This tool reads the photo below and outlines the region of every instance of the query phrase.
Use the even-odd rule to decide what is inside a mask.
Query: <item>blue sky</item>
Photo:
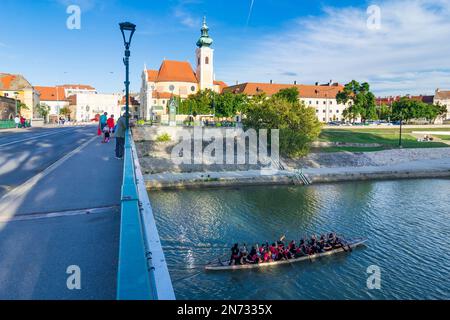
[[[150,68],[157,69],[164,58],[194,62],[195,44],[199,36],[202,16],[206,15],[214,41],[216,79],[230,83],[250,81],[268,82],[272,80],[278,83],[297,81],[301,83],[327,82],[331,79],[344,83],[353,79],[370,82],[376,94],[432,94],[436,88],[450,88],[450,0],[398,0],[369,2],[341,0],[335,1],[299,0],[295,1],[281,0],[166,0],[123,1],[119,0],[0,0],[0,72],[22,73],[35,85],[52,85],[66,83],[91,84],[102,92],[118,92],[122,90],[124,69],[122,64],[123,46],[117,23],[128,20],[137,24],[137,31],[132,44],[131,71],[132,91],[139,91],[140,77],[144,63]],[[81,9],[81,30],[66,29],[67,6],[77,4]],[[379,30],[368,30],[367,25],[367,7],[374,4],[381,9],[381,24]]]

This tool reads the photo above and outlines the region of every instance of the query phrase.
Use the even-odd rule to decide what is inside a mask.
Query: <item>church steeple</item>
[[[201,36],[199,40],[197,42],[197,46],[200,48],[205,47],[209,47],[212,45],[213,41],[213,39],[209,36],[208,31],[209,33],[209,28],[206,23],[206,17],[204,17],[203,20],[203,24],[201,30]]]

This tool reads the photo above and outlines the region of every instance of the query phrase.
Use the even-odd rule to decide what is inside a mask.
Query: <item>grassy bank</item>
[[[338,146],[317,148],[315,151],[324,152],[336,152],[340,151],[359,152],[379,151],[389,149],[398,148],[399,138],[399,127],[387,128],[375,128],[356,129],[352,128],[324,129],[319,137],[319,141],[326,142],[354,143],[367,144],[379,144],[379,147],[360,147]],[[411,134],[414,131],[421,131],[417,129],[406,128],[402,130],[402,142],[403,148],[429,148],[450,147],[446,144],[441,142],[418,142],[416,137]],[[443,128],[427,128],[426,131],[450,131],[450,128],[445,127]]]

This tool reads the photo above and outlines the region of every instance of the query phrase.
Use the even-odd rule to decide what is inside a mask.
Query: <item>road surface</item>
[[[114,158],[114,140],[107,144],[102,144],[97,136],[95,126],[80,127],[44,128],[37,129],[0,131],[0,299],[114,299],[116,295],[116,284],[120,219],[120,191],[122,179],[122,161]],[[68,281],[79,281],[81,289],[68,285]],[[80,270],[79,279],[72,277],[74,266]]]

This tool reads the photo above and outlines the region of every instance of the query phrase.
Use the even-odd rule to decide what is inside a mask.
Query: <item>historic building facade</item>
[[[146,120],[153,119],[157,116],[168,114],[168,104],[172,96],[178,96],[182,99],[187,98],[190,94],[194,94],[200,90],[208,89],[219,92],[227,85],[223,82],[214,80],[214,51],[211,47],[213,40],[209,35],[209,29],[204,18],[201,30],[201,36],[197,42],[196,57],[196,69],[194,70],[189,62],[185,61],[164,60],[158,70],[148,70],[145,66],[142,75],[142,82],[140,96],[140,108],[139,117]]]
[[[441,119],[444,120],[450,120],[450,90],[446,90],[436,89],[434,99],[434,103],[436,104],[445,105],[447,108],[447,113],[445,119]]]
[[[40,97],[39,93],[32,85],[32,84],[21,75],[15,74],[0,73],[0,96],[17,100],[26,105],[26,108],[22,108],[20,112],[22,116],[31,121],[35,118],[39,118],[39,116],[36,112],[36,107],[40,102]]]
[[[345,88],[341,84],[331,82],[321,85],[317,83],[315,85],[293,84],[256,83],[244,83],[224,88],[222,92],[229,92],[237,94],[242,93],[251,97],[263,93],[269,97],[277,93],[281,90],[293,87],[297,88],[299,92],[299,98],[307,106],[315,109],[316,115],[318,120],[325,123],[333,121],[344,121],[343,112],[351,103],[341,104],[337,102],[336,97],[337,94]]]

